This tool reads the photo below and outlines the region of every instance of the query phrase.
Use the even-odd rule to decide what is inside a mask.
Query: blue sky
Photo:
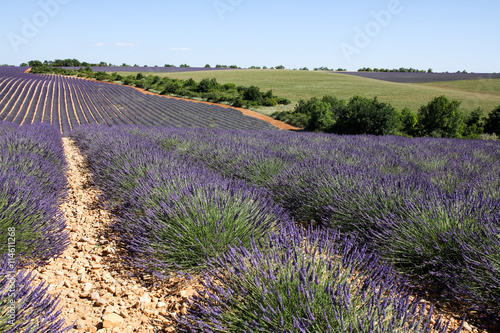
[[[498,35],[500,31],[500,2],[491,0],[462,1],[434,0],[370,0],[334,1],[313,0],[305,1],[287,0],[187,0],[177,1],[155,0],[132,1],[96,0],[24,0],[4,2],[0,14],[0,64],[18,64],[35,59],[44,60],[76,58],[82,61],[148,65],[181,64],[186,63],[192,66],[235,64],[242,67],[283,65],[288,68],[315,67],[343,68],[354,70],[363,67],[393,68],[408,67],[438,71],[500,72],[500,39]]]

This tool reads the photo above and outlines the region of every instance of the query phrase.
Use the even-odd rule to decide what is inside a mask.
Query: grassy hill
[[[485,110],[485,115],[500,104],[500,79],[426,83],[422,84],[395,83],[334,73],[326,72],[283,70],[226,70],[222,71],[188,72],[180,73],[160,73],[154,75],[167,76],[172,78],[187,79],[192,78],[197,81],[207,77],[214,77],[221,83],[233,83],[246,86],[254,85],[266,90],[272,89],[274,94],[290,99],[293,103],[287,107],[266,108],[265,113],[271,113],[276,110],[287,110],[292,109],[294,104],[301,99],[308,99],[312,97],[321,97],[325,95],[330,95],[345,99],[348,99],[355,95],[370,97],[378,96],[380,101],[388,102],[399,109],[407,107],[416,112],[420,106],[426,104],[435,97],[445,94],[448,98],[460,100],[464,109],[469,110],[481,107]],[[135,73],[119,73],[123,75],[130,75]]]

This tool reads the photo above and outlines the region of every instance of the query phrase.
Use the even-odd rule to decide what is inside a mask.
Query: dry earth
[[[50,293],[55,295],[60,294],[62,311],[68,325],[74,325],[74,331],[83,332],[174,332],[173,317],[187,310],[187,298],[195,293],[196,286],[188,281],[177,279],[172,279],[161,282],[152,277],[132,273],[122,260],[123,253],[112,234],[107,233],[107,227],[112,220],[110,213],[102,209],[98,199],[99,191],[92,184],[84,158],[74,144],[67,138],[63,138],[65,152],[68,163],[69,199],[59,207],[64,212],[71,241],[70,245],[61,257],[51,261],[49,265],[34,269],[38,272],[36,280],[50,282]]]
[[[64,212],[71,241],[70,245],[61,257],[51,261],[49,265],[35,269],[37,273],[36,281],[44,281],[50,283],[50,293],[55,295],[60,294],[62,313],[68,325],[74,326],[72,332],[175,332],[174,318],[187,311],[189,297],[196,293],[195,289],[201,287],[192,280],[188,281],[175,278],[164,281],[159,281],[152,277],[134,273],[123,263],[124,250],[120,248],[115,236],[108,232],[108,227],[112,221],[112,215],[102,207],[98,199],[99,191],[92,183],[85,159],[71,140],[67,138],[63,138],[65,152],[68,163],[68,173],[69,191],[68,200],[59,207]],[[451,318],[452,328],[459,327],[461,315],[454,315],[444,309],[439,313],[447,319]],[[486,333],[465,323],[463,332]]]

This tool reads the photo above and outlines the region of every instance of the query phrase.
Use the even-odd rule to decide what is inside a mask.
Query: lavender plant
[[[52,333],[68,332],[72,327],[65,325],[65,320],[61,315],[61,309],[57,309],[59,301],[57,297],[54,297],[48,294],[48,286],[43,282],[35,286],[33,283],[34,275],[32,272],[20,271],[15,270],[16,265],[15,261],[10,260],[7,255],[0,256],[0,332],[5,333],[51,332]]]
[[[119,217],[114,229],[120,234],[130,253],[129,261],[138,268],[161,273],[170,270],[179,270],[183,272],[197,272],[205,267],[204,262],[207,258],[216,257],[227,251],[229,246],[241,243],[247,245],[252,235],[259,236],[269,229],[289,221],[289,217],[278,207],[271,203],[270,197],[266,190],[259,189],[228,177],[223,177],[205,167],[198,165],[174,152],[164,151],[157,145],[135,133],[133,128],[117,129],[83,128],[71,134],[88,158],[97,182],[104,190],[106,199],[111,200],[118,205]]]
[[[253,188],[243,183],[219,178],[217,182],[207,184],[202,181],[194,180],[182,190],[178,189],[168,196],[162,198],[156,197],[156,204],[151,203],[142,216],[128,215],[120,219],[119,224],[120,233],[126,236],[130,248],[137,257],[136,263],[153,266],[152,257],[159,262],[158,266],[164,269],[175,269],[191,273],[199,272],[207,266],[203,263],[209,258],[215,258],[226,252],[230,246],[237,244],[248,246],[252,236],[261,237],[268,229],[276,229],[290,219],[278,206],[272,204],[266,191]],[[140,193],[147,197],[147,193],[141,188]]]
[[[173,193],[168,186],[147,185],[155,191],[145,192],[129,190],[148,183],[147,178],[159,180],[159,176],[173,160],[179,169],[208,168],[226,176],[239,178],[268,190],[273,202],[282,207],[296,220],[305,221],[314,220],[331,229],[338,229],[345,234],[356,234],[356,239],[393,263],[398,269],[420,283],[424,280],[429,283],[443,286],[456,299],[465,299],[477,307],[494,308],[498,303],[494,286],[499,276],[497,258],[490,253],[498,252],[496,243],[491,241],[491,230],[495,230],[500,194],[500,144],[493,142],[422,138],[414,139],[394,137],[346,136],[306,133],[247,131],[224,131],[204,129],[177,129],[128,127],[120,129],[122,137],[128,133],[131,142],[139,136],[142,145],[154,147],[147,151],[157,160],[164,152],[168,162],[165,166],[150,168],[153,164],[143,157],[141,177],[121,178],[121,172],[113,173],[114,167],[110,167],[107,178],[117,178],[115,184],[131,184],[121,190],[125,195],[119,195],[130,209],[138,202],[142,208],[136,211],[144,215],[144,207],[159,206],[141,198],[151,197],[153,202],[159,202]],[[140,155],[142,148],[135,150],[130,145],[118,153],[132,160],[138,159],[129,154]],[[177,172],[182,181],[176,182],[183,190],[189,176],[182,176]],[[104,141],[93,146],[98,150],[108,143]],[[469,274],[472,266],[477,274]]]
[[[439,319],[434,326],[430,324],[431,313],[424,314],[425,305],[415,299],[411,300],[402,283],[386,265],[382,264],[376,256],[367,252],[366,248],[356,247],[350,238],[343,238],[337,233],[303,231],[291,229],[286,232],[271,235],[265,240],[253,240],[251,248],[243,247],[234,247],[226,254],[210,263],[209,273],[203,275],[204,287],[194,299],[188,314],[178,319],[180,330],[192,332],[446,332],[447,327]]]
[[[4,254],[8,249],[8,238],[15,239],[16,249],[15,253],[19,265],[33,264],[42,264],[48,260],[61,254],[69,243],[68,234],[65,228],[65,222],[57,206],[65,199],[67,183],[65,173],[66,166],[62,146],[61,135],[55,128],[45,124],[19,127],[15,127],[1,123],[0,128],[0,199],[0,225],[3,230],[14,229],[15,236],[11,237],[6,233],[0,234],[0,254]]]

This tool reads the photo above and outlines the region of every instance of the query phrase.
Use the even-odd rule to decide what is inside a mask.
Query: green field
[[[246,86],[254,85],[260,87],[264,91],[272,89],[274,94],[291,100],[292,104],[285,107],[262,109],[258,111],[268,114],[276,110],[289,110],[301,99],[308,99],[312,97],[321,97],[329,95],[344,99],[349,99],[356,94],[370,98],[378,95],[379,101],[388,102],[398,109],[407,107],[416,113],[421,105],[426,104],[435,97],[445,94],[448,98],[462,101],[462,107],[466,110],[471,110],[479,107],[483,108],[485,115],[496,107],[500,105],[500,79],[445,82],[419,84],[395,83],[335,73],[308,71],[280,70],[225,70],[223,71],[209,71],[174,73],[161,73],[152,75],[167,76],[172,78],[187,79],[192,78],[197,81],[207,77],[216,79],[221,83],[233,83]],[[119,73],[124,76],[137,73],[123,73]]]

